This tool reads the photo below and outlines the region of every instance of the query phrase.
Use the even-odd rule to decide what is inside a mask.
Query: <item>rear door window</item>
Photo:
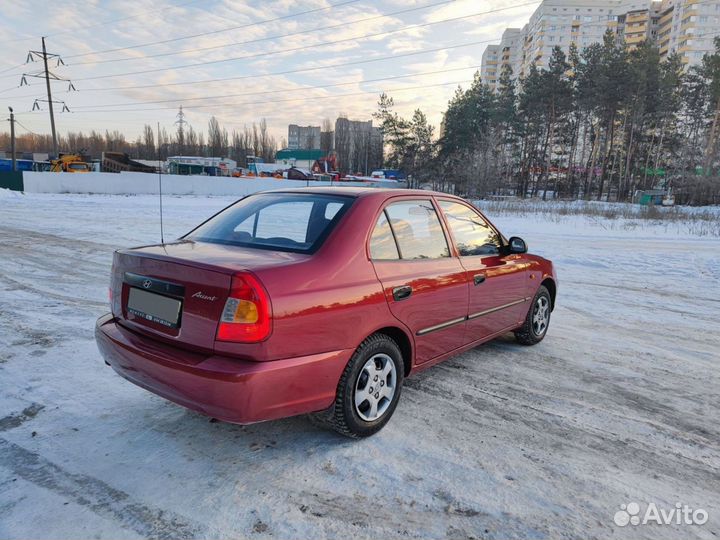
[[[417,201],[403,201],[389,204],[385,211],[388,217],[402,259],[434,259],[450,257],[449,247],[439,219],[430,200],[419,200]]]
[[[396,243],[385,212],[382,212],[379,217],[370,239],[370,255],[372,260],[395,260],[399,259],[399,255]]]

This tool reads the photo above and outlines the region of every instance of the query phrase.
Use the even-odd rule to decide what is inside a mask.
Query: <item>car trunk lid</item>
[[[154,245],[115,252],[111,290],[113,313],[126,327],[190,349],[213,351],[218,324],[230,290],[233,274],[246,270],[257,271],[280,264],[286,264],[304,256],[297,254],[179,240],[172,244]]]

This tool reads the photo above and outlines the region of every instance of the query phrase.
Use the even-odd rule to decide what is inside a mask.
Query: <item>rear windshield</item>
[[[221,212],[184,237],[189,240],[274,250],[298,252],[315,252],[353,201],[353,197],[307,193],[264,193],[247,197]]]

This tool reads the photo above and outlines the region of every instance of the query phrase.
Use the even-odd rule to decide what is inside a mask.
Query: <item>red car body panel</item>
[[[348,194],[356,199],[315,254],[304,254],[262,250],[183,240],[160,246],[148,246],[115,252],[111,285],[112,312],[98,320],[95,339],[104,358],[119,374],[138,385],[179,404],[229,422],[250,423],[321,410],[333,404],[338,381],[353,352],[365,338],[381,330],[401,341],[407,374],[431,366],[449,356],[520,326],[535,292],[543,281],[551,282],[554,295],[556,281],[551,262],[530,254],[459,258],[444,218],[440,217],[451,251],[450,258],[372,262],[367,245],[378,215],[389,202],[405,199],[432,201],[441,217],[436,198],[464,202],[460,199],[432,192],[365,188],[311,188],[304,193]],[[215,334],[233,273],[249,270],[267,290],[272,307],[272,334],[256,344],[215,341]],[[135,318],[126,308],[129,288],[127,273],[184,284],[182,323],[179,330]],[[393,297],[393,288],[408,284],[414,288],[410,298],[398,302]],[[483,272],[487,281],[481,288],[473,285],[473,275]],[[492,311],[514,301],[512,306]]]
[[[441,332],[426,332],[434,327],[452,321],[463,320],[467,313],[468,289],[465,272],[456,257],[435,260],[432,265],[426,265],[424,260],[410,261],[377,261],[373,263],[378,277],[384,288],[387,302],[394,317],[405,325],[414,339],[415,364],[422,364],[448,351],[456,349],[464,344],[465,334],[465,326],[464,321],[448,327]],[[393,298],[393,288],[409,284],[413,290],[412,295],[406,300],[396,302]]]
[[[353,350],[333,351],[313,355],[270,362],[245,361],[220,355],[208,355],[182,350],[135,333],[118,324],[109,313],[98,320],[96,327],[96,342],[105,359],[120,375],[139,386],[188,408],[228,422],[246,424],[290,416],[329,407],[334,399],[338,380]]]

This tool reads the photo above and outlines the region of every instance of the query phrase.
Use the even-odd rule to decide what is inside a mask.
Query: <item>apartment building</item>
[[[383,149],[383,136],[380,128],[372,126],[372,120],[364,121],[349,120],[345,117],[338,117],[335,124],[335,131],[334,135],[335,149],[342,172],[361,172],[368,175],[372,170],[382,167]]]
[[[661,54],[667,55],[674,51],[679,53],[683,62],[687,65],[692,66],[700,63],[704,55],[715,51],[714,38],[720,35],[720,0],[663,0],[660,9],[660,16],[658,22],[657,38]]]
[[[720,34],[720,0],[544,0],[532,15],[528,23],[522,29],[508,28],[501,37],[500,44],[487,46],[482,58],[481,75],[484,81],[495,89],[503,64],[509,64],[515,77],[525,77],[533,61],[539,68],[547,68],[553,47],[558,46],[567,54],[572,42],[581,50],[591,44],[601,42],[606,31],[610,28],[618,42],[624,42],[631,50],[648,39],[657,42],[664,56],[676,50],[688,66],[699,63],[705,53],[714,50],[713,39]]]
[[[321,130],[320,126],[301,126],[293,124],[288,125],[288,139],[287,141],[288,149],[292,150],[305,149],[319,149],[321,141]]]
[[[487,82],[493,86],[495,86],[500,75],[503,65],[510,65],[515,71],[515,66],[519,64],[522,56],[524,41],[523,29],[517,28],[509,28],[504,31],[499,45],[491,45],[487,47],[483,54],[481,66],[481,74],[482,80]]]

